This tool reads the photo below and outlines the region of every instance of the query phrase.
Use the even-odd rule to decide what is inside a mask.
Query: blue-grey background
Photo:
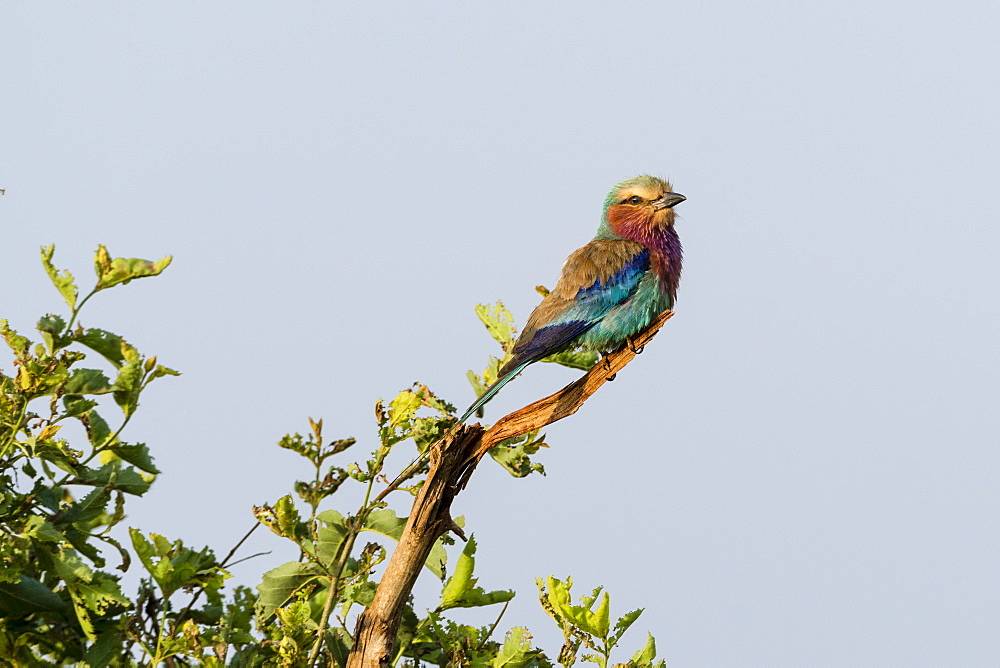
[[[82,322],[111,329],[185,375],[155,383],[124,437],[150,443],[163,474],[147,497],[132,503],[128,524],[224,552],[251,526],[250,505],[273,501],[308,471],[275,440],[323,416],[328,434],[374,443],[372,405],[419,380],[463,408],[473,397],[463,375],[496,350],[471,310],[475,303],[503,299],[522,322],[538,299],[535,284],[553,285],[564,257],[592,236],[605,192],[618,180],[646,172],[668,177],[689,200],[677,208],[687,262],[676,316],[639,359],[572,418],[549,428],[548,476],[516,480],[486,465],[456,504],[480,542],[480,584],[519,591],[500,628],[526,624],[554,657],[560,637],[534,600],[534,577],[573,575],[579,594],[607,585],[615,613],[646,607],[617,658],[625,661],[652,630],[671,666],[997,665],[1000,661],[998,255],[1000,251],[1000,10],[995,3],[549,3],[292,4],[175,2],[167,4],[5,3],[0,10],[0,224],[0,315],[27,334],[41,312],[65,309],[38,263],[38,246],[57,243],[56,262],[90,284],[93,248],[104,242],[115,256],[176,258],[164,275],[101,295],[88,304]],[[490,419],[561,387],[579,373],[539,364],[510,386],[488,407]],[[255,585],[261,572],[295,556],[275,537],[258,532],[249,551],[274,550],[234,568],[235,581]],[[417,605],[432,605],[433,583],[424,582]]]

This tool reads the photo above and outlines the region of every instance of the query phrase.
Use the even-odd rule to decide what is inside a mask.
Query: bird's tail
[[[458,424],[462,424],[485,404],[506,384],[521,372],[533,360],[529,360],[515,367],[508,373],[491,385],[487,389],[465,412],[458,422]]]

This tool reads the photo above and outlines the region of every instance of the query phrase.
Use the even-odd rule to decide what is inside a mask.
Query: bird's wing
[[[567,260],[555,289],[543,300],[531,315],[513,350],[513,358],[505,365],[505,369],[536,361],[559,349],[600,321],[611,309],[629,298],[650,266],[649,251],[642,245],[631,241],[599,239],[591,242],[571,255]]]
[[[650,269],[649,251],[640,244],[631,241],[599,239],[591,242],[571,255],[567,260],[556,286],[531,314],[524,330],[515,344],[512,357],[498,372],[498,378],[460,418],[462,424],[528,365],[553,353],[596,324],[615,306],[627,300],[637,287],[642,276]]]

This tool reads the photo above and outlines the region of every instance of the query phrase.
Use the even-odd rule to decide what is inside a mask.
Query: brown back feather
[[[571,254],[564,264],[561,275],[555,287],[532,312],[514,348],[530,340],[538,329],[548,323],[572,302],[580,289],[590,287],[597,281],[605,282],[618,271],[633,257],[644,249],[643,245],[633,241],[613,239],[595,239]]]

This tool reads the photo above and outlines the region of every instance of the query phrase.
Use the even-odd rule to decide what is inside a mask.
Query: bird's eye
[[[642,203],[643,199],[637,195],[633,195],[626,200],[626,202],[633,205],[637,205]]]

